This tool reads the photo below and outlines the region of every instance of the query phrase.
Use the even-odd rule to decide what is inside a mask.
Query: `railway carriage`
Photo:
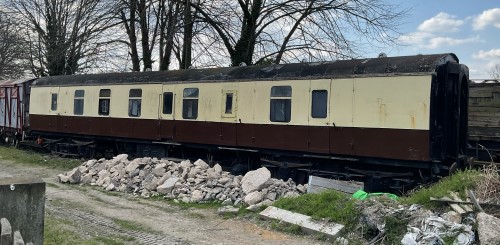
[[[400,185],[415,184],[415,177],[425,180],[461,165],[465,160],[467,133],[468,70],[454,54],[437,54],[311,63],[170,71],[62,76],[41,78],[34,82],[31,93],[30,127],[34,136],[54,152],[62,154],[92,155],[110,149],[131,154],[164,157],[174,154],[204,153],[208,158],[223,159],[240,159],[234,164],[234,170],[249,168],[256,164],[264,164],[275,169],[282,177],[293,176],[298,178],[311,173],[345,179],[355,179],[383,185],[386,179],[400,181]]]
[[[6,80],[0,81],[0,140],[5,143],[16,144],[20,139],[21,141],[24,131],[28,128],[29,122],[29,109],[30,87],[34,79],[22,79],[18,80]]]

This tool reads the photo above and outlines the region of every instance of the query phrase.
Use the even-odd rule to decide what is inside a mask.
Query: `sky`
[[[469,67],[470,79],[486,79],[491,78],[490,71],[495,65],[500,64],[500,0],[392,0],[403,8],[410,8],[408,15],[404,18],[404,22],[400,27],[400,31],[404,34],[399,39],[401,45],[396,47],[388,47],[387,50],[377,51],[385,53],[389,56],[399,56],[421,54],[453,53],[457,55],[461,63]]]

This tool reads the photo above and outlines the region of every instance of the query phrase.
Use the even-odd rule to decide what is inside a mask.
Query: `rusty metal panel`
[[[306,151],[308,147],[307,143],[308,135],[308,131],[307,126],[286,125],[278,125],[260,124],[254,126],[255,147],[264,148],[278,149],[282,150],[301,151]]]
[[[359,156],[408,160],[417,160],[426,161],[430,160],[429,151],[429,131],[425,130],[386,129],[380,128],[353,128],[347,127],[341,128],[331,128],[330,134],[331,146],[330,150],[332,155],[333,154]]]
[[[188,121],[180,120],[176,122],[175,137],[175,141],[180,142],[192,143],[207,144],[217,144],[220,142],[221,134],[220,123],[210,122]]]
[[[315,126],[311,126],[309,127],[308,128],[308,150],[309,152],[322,153],[328,154],[330,150],[330,139],[329,135],[330,127]]]

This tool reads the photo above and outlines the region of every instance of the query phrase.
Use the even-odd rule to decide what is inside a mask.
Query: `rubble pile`
[[[178,163],[169,160],[146,157],[127,161],[128,155],[122,154],[110,160],[103,159],[95,160],[90,160],[64,174],[58,174],[58,180],[63,183],[77,183],[100,186],[109,191],[116,191],[137,193],[144,197],[163,195],[168,198],[177,199],[184,202],[195,202],[220,201],[225,205],[237,205],[243,202],[251,206],[269,205],[279,197],[284,196],[295,196],[306,191],[308,187],[301,185],[297,185],[290,179],[286,181],[271,178],[269,170],[264,167],[249,172],[244,176],[235,176],[223,170],[218,163],[211,167],[201,159],[191,163],[188,159]]]

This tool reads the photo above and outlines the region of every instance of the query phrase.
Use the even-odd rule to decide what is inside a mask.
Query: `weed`
[[[474,170],[466,170],[457,172],[453,175],[445,177],[438,182],[427,188],[420,189],[414,192],[410,193],[410,195],[401,199],[402,202],[408,204],[415,204],[413,203],[424,205],[425,207],[430,209],[439,207],[441,204],[434,202],[430,202],[430,197],[434,197],[438,198],[443,197],[449,194],[449,192],[455,192],[460,193],[462,196],[466,188],[467,189],[472,189],[476,183],[480,178],[479,172]]]
[[[386,238],[385,237],[386,244],[399,244],[407,230],[408,220],[399,218],[399,217],[390,216],[386,216],[385,218],[385,222]]]
[[[352,200],[349,196],[337,191],[325,191],[318,194],[305,194],[297,197],[287,198],[279,198],[272,206],[311,216],[314,219],[324,219],[339,223],[344,224],[348,230],[352,230],[357,223],[360,212],[354,200]]]
[[[446,237],[442,237],[443,241],[444,241],[444,245],[450,245],[454,244],[455,239],[456,241],[456,236],[444,236]]]

